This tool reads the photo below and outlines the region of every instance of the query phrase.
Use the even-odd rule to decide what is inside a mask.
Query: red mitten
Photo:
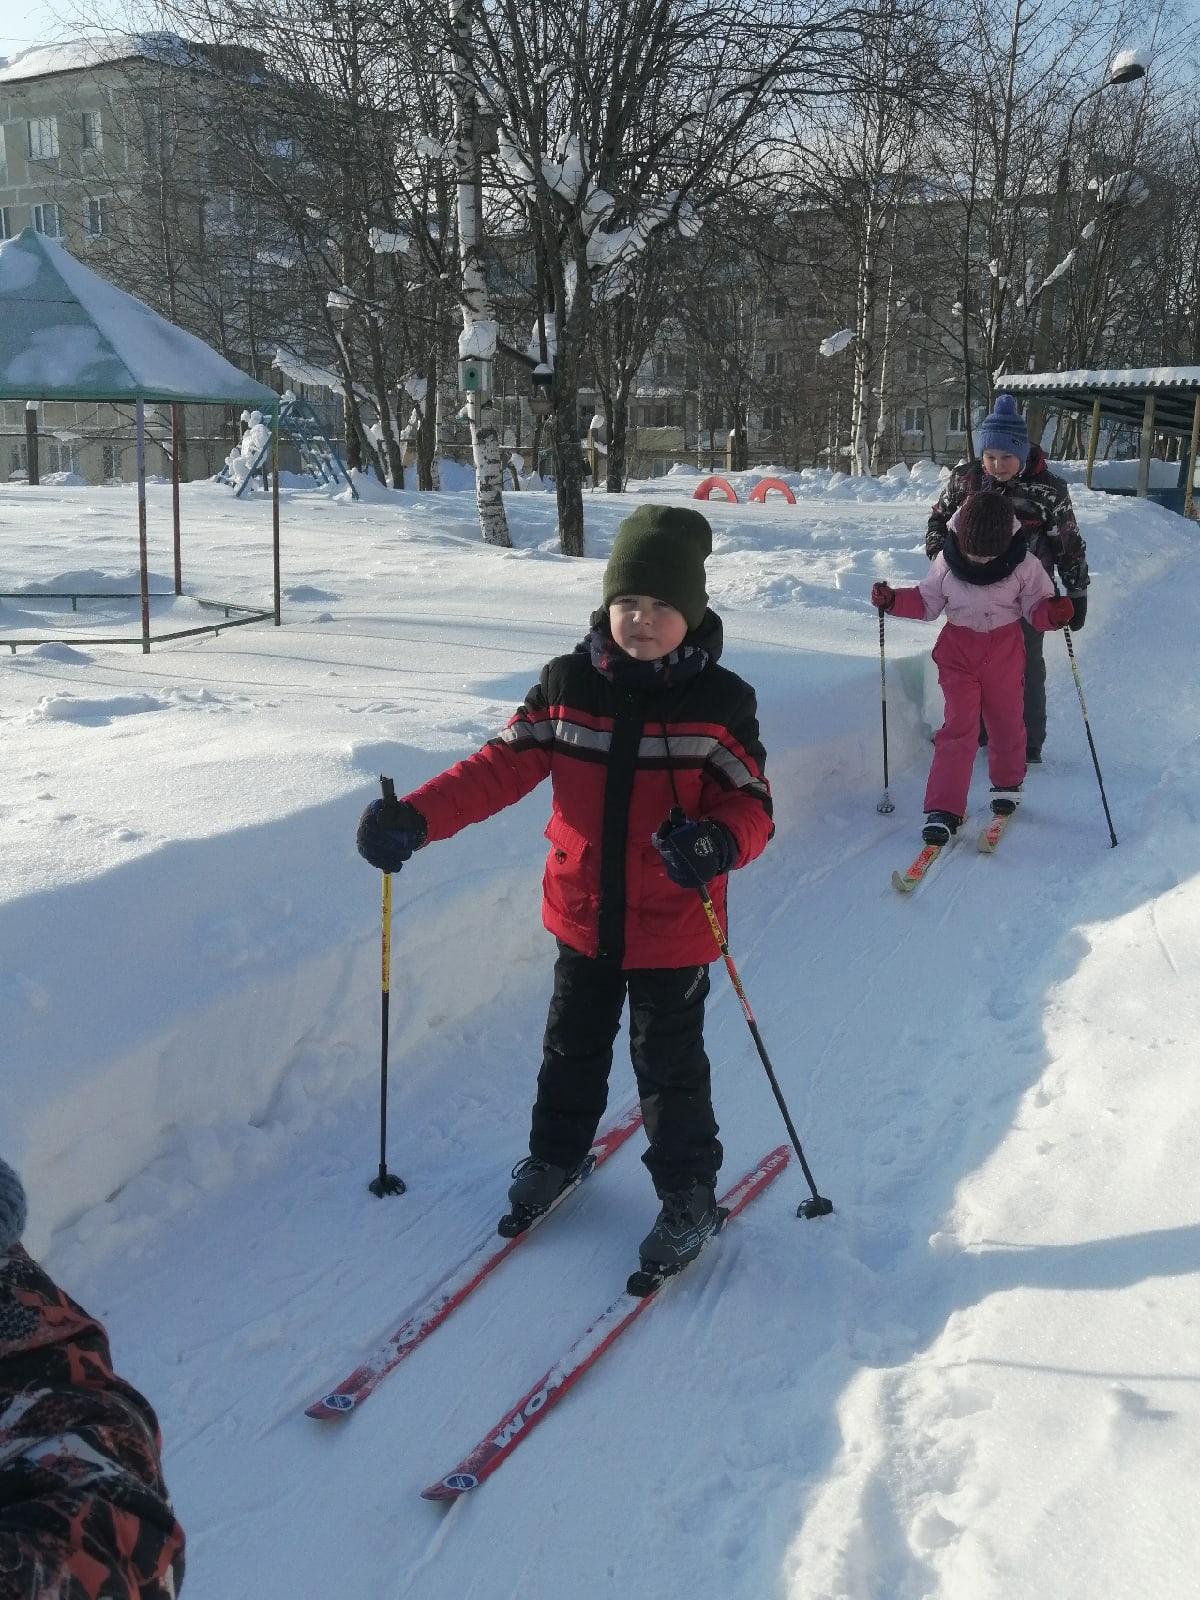
[[[895,602],[895,591],[885,582],[876,582],[873,586],[871,592],[871,604],[878,609],[890,612]]]
[[[1074,607],[1070,598],[1066,596],[1057,596],[1047,600],[1046,605],[1047,615],[1053,628],[1060,628],[1069,624],[1074,614]]]

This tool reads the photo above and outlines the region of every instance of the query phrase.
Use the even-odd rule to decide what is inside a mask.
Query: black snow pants
[[[697,1182],[714,1187],[723,1154],[711,1100],[710,1065],[703,1044],[704,1007],[710,986],[707,966],[622,970],[617,961],[586,957],[559,940],[530,1137],[530,1154],[570,1170],[585,1157],[606,1106],[615,1039],[628,995],[630,1051],[649,1145],[643,1158],[659,1197]]]

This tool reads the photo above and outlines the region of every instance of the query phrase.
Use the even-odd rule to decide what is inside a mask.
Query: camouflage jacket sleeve
[[[944,546],[950,518],[972,491],[968,479],[971,463],[962,463],[953,469],[943,491],[933,506],[928,519],[925,546],[927,557],[932,561]]]
[[[113,1373],[105,1329],[57,1287],[19,1245],[0,1253],[0,1587],[6,1600],[174,1600],[184,1576],[184,1535],[175,1517],[162,1476],[158,1427],[154,1411],[137,1390]]]
[[[1030,539],[1030,547],[1048,569],[1056,566],[1064,589],[1071,595],[1081,595],[1090,583],[1085,544],[1080,532],[1066,481],[1051,472],[1042,472],[1033,480],[1032,487],[1041,511],[1044,532],[1038,537]]]

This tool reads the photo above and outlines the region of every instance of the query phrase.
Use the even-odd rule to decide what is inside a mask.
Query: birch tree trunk
[[[450,0],[455,98],[454,164],[457,188],[457,205],[462,284],[464,329],[492,319],[480,247],[479,198],[477,184],[477,97],[469,0]],[[476,501],[482,538],[489,544],[511,547],[505,512],[498,432],[491,394],[470,395],[468,408],[476,479]]]

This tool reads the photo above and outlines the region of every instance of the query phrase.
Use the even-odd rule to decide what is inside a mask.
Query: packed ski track
[[[891,815],[881,814],[880,655],[871,581],[916,581],[935,470],[853,488],[826,473],[797,480],[798,505],[707,506],[717,536],[708,589],[726,624],[726,662],[757,686],[779,831],[731,887],[730,949],[830,1217],[796,1217],[808,1190],[796,1160],[654,1303],[489,1481],[447,1508],[420,1499],[620,1292],[656,1207],[636,1133],[348,1417],[316,1422],[303,1412],[372,1352],[464,1257],[502,1211],[510,1168],[524,1153],[553,955],[538,916],[546,795],[418,855],[394,881],[387,1159],[408,1192],[378,1201],[366,1189],[379,1164],[379,880],[353,852],[356,817],[387,772],[401,793],[495,732],[547,659],[581,637],[617,522],[645,494],[686,498],[687,476],[587,500],[588,559],[556,556],[552,495],[510,495],[514,551],[479,545],[470,494],[367,496],[359,507],[293,488],[283,510],[284,623],[138,651],[55,643],[1,656],[0,721],[10,779],[0,818],[0,993],[8,1010],[4,1155],[26,1171],[45,1264],[109,1328],[118,1365],[158,1407],[169,1483],[189,1539],[186,1595],[201,1597],[656,1600],[961,1600],[1195,1593],[1200,1239],[1196,1195],[1200,757],[1196,527],[1155,507],[1074,489],[1094,575],[1089,619],[1074,648],[1119,846],[1112,849],[1064,640],[1051,635],[1047,754],[994,856],[974,849],[988,806],[981,754],[966,834],[910,897],[889,882],[916,854],[930,745],[922,701],[932,628],[888,621],[886,640]],[[129,571],[137,529],[129,493],[50,488],[30,526],[30,491],[0,487],[2,589]],[[718,960],[707,1032],[729,1183],[786,1135],[735,991]],[[184,490],[184,575],[200,594],[260,593],[270,506],[200,484]],[[624,1038],[617,1043],[609,1119],[632,1102]],[[155,487],[156,570],[168,570],[167,487]]]

